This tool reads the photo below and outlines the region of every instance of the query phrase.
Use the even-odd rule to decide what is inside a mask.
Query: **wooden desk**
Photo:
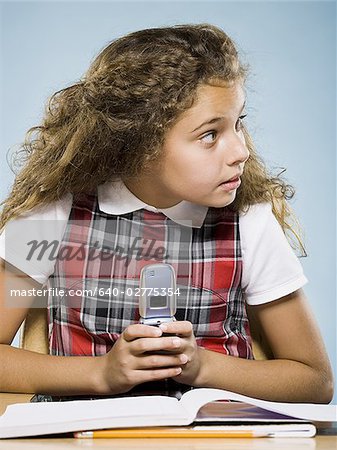
[[[0,450],[37,450],[41,449],[54,450],[64,450],[84,448],[116,449],[121,450],[158,450],[159,447],[162,450],[230,450],[287,450],[291,449],[298,450],[333,450],[337,448],[337,436],[318,436],[315,438],[285,438],[225,439],[221,438],[205,439],[173,439],[98,439],[94,440],[84,439],[58,438],[38,438],[10,439],[0,440]],[[7,405],[17,403],[28,402],[33,394],[16,394],[0,393],[0,415],[4,412]]]

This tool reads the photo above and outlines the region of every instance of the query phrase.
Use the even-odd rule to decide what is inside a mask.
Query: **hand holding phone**
[[[201,366],[200,352],[194,335],[192,322],[186,321],[176,321],[175,316],[177,307],[176,304],[176,294],[180,292],[176,287],[176,281],[174,269],[170,264],[164,263],[150,264],[142,268],[140,276],[140,280],[141,294],[139,303],[140,323],[156,327],[162,325],[166,327],[163,333],[161,339],[168,339],[167,335],[172,337],[171,338],[175,335],[180,342],[177,349],[147,351],[146,355],[160,355],[169,357],[173,357],[176,352],[178,352],[183,369],[182,373],[173,378],[175,381],[193,385],[193,383],[198,382],[198,378]]]
[[[117,340],[110,351],[100,359],[101,364],[102,393],[125,393],[138,384],[169,379],[188,385],[193,383],[197,378],[200,368],[199,354],[191,323],[186,321],[176,321],[175,316],[177,307],[176,296],[179,291],[176,287],[176,282],[174,268],[168,264],[163,263],[159,264],[149,264],[142,269],[140,276],[141,293],[139,303],[140,323],[129,325],[123,332]],[[166,324],[168,333],[164,333],[158,327]]]
[[[183,353],[181,348],[182,340],[174,336],[164,337],[160,329],[155,326],[147,326],[137,323],[126,327],[114,344],[109,352],[97,359],[97,369],[100,377],[98,394],[102,395],[109,394],[118,394],[126,392],[138,385],[144,383],[157,381],[175,377],[181,373],[182,367],[187,361],[186,357]],[[179,340],[179,345],[175,342]]]

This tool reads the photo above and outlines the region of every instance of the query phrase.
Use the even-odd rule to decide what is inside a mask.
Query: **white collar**
[[[201,228],[207,213],[208,207],[202,205],[198,205],[184,200],[169,208],[158,209],[143,202],[128,189],[122,180],[117,180],[119,181],[108,182],[98,186],[98,202],[100,210],[108,214],[119,215],[135,211],[143,208],[150,211],[163,213],[169,218],[177,223],[187,226],[197,228]]]

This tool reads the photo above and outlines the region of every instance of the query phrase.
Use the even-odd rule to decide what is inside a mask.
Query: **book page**
[[[145,397],[86,400],[62,402],[23,403],[8,406],[5,412],[0,418],[0,437],[42,434],[73,431],[84,429],[90,429],[145,426],[150,425],[177,425],[186,424],[186,418],[178,400],[172,397],[156,396],[143,396]]]
[[[208,403],[199,409],[195,422],[224,422],[237,423],[244,422],[279,423],[286,423],[303,422],[308,422],[302,419],[295,419],[287,415],[264,409],[247,403],[228,400],[219,400],[217,401]]]
[[[185,393],[179,401],[188,413],[191,421],[195,419],[200,408],[207,403],[218,400],[232,400],[239,401],[251,404],[267,410],[283,414],[298,419],[302,419],[312,421],[337,421],[337,405],[316,404],[304,403],[292,403],[272,402],[253,398],[225,390],[204,388],[198,388]]]

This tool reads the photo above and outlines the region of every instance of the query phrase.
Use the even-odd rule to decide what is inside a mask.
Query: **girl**
[[[1,365],[1,390],[16,392],[41,392],[57,394],[122,394],[143,384],[168,379],[188,386],[221,388],[273,401],[330,402],[333,390],[332,372],[324,345],[302,289],[306,281],[302,268],[285,237],[286,230],[296,232],[289,222],[291,214],[287,201],[295,192],[279,178],[269,176],[262,161],[257,154],[243,122],[246,104],[244,86],[247,69],[240,61],[232,40],[219,28],[206,24],[149,29],[135,32],[114,41],[101,52],[81,81],[56,93],[51,99],[42,125],[31,129],[23,148],[28,158],[4,204],[1,219],[2,287],[0,319]],[[157,328],[139,324],[137,285],[141,268],[150,262],[170,262],[175,269],[180,291],[176,321]],[[50,355],[44,355],[11,347],[11,342],[38,291],[47,287]],[[265,361],[254,360],[247,311],[250,307],[271,347],[273,358]],[[29,302],[21,305],[9,294],[11,285],[31,293]]]

